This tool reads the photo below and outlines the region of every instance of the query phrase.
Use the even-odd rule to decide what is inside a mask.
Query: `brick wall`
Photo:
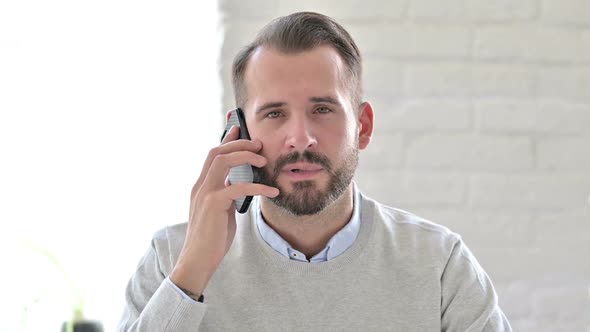
[[[223,45],[221,74],[224,81],[224,110],[234,106],[230,82],[230,64],[235,53],[271,18],[301,10],[315,10],[337,18],[352,34],[363,52],[365,99],[371,101],[375,109],[376,128],[373,143],[361,155],[361,163],[356,179],[365,192],[387,204],[409,210],[460,233],[494,281],[502,306],[516,331],[588,331],[590,324],[590,208],[588,199],[590,192],[590,1],[584,0],[405,0],[251,1],[221,0],[220,8],[224,16],[225,41]]]

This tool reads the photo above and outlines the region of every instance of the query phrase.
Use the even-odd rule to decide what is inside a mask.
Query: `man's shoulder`
[[[179,255],[185,240],[187,226],[187,222],[185,222],[164,227],[155,232],[152,238],[152,246],[155,251],[157,256],[163,265],[165,265],[169,270],[174,265]]]
[[[379,221],[378,224],[385,228],[389,234],[397,239],[405,239],[415,241],[420,241],[437,242],[444,245],[445,247],[454,245],[460,239],[460,235],[454,232],[445,226],[421,217],[414,213],[378,202],[376,200],[363,196],[369,205],[372,205],[374,213],[373,217],[375,221]]]
[[[182,222],[184,223],[180,223],[167,226],[160,229],[155,232],[152,238],[154,242],[171,242],[184,241],[185,236],[187,227],[187,222]]]
[[[424,218],[411,212],[379,203],[376,204],[379,204],[380,210],[387,221],[395,224],[401,227],[405,227],[413,229],[417,231],[430,232],[439,234],[442,236],[456,236],[458,235],[445,226]]]

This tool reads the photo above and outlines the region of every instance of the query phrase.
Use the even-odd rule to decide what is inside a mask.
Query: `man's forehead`
[[[296,57],[307,55],[316,54],[324,54],[332,56],[334,61],[338,63],[343,63],[339,53],[333,46],[320,44],[314,47],[306,49],[296,50],[282,50],[276,47],[271,46],[263,45],[258,46],[252,53],[250,57],[250,62],[255,59],[262,57],[266,57],[275,56],[291,58]]]
[[[284,52],[272,47],[259,46],[252,54],[247,63],[245,74],[246,78],[255,79],[256,75],[265,74],[273,74],[263,69],[269,69],[287,74],[305,74],[304,70],[308,69],[315,73],[322,73],[331,72],[340,76],[341,72],[345,69],[345,65],[337,51],[332,46],[318,46],[311,49],[297,52]]]
[[[315,92],[310,96],[322,96],[329,95],[335,98],[336,90],[344,89],[343,83],[346,76],[343,72],[345,67],[336,50],[328,46],[322,46],[296,53],[285,53],[272,48],[264,47],[259,47],[253,54],[247,65],[244,79],[245,87],[250,98],[250,93],[271,93],[275,91],[279,93],[284,93],[283,88],[298,89],[306,88]]]

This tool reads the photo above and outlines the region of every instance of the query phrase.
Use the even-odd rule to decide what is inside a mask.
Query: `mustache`
[[[298,151],[295,151],[285,155],[278,158],[274,166],[273,171],[274,175],[277,176],[285,166],[292,163],[301,162],[305,162],[317,164],[323,168],[330,173],[332,173],[332,165],[329,159],[325,156],[323,154],[307,150],[302,153]]]

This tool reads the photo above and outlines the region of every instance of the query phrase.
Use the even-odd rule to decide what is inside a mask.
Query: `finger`
[[[262,196],[271,198],[275,197],[279,195],[279,188],[271,187],[266,185],[254,183],[237,183],[227,187],[222,190],[217,192],[218,196],[218,199],[222,200],[225,207],[229,208],[234,201],[240,198],[247,196]]]
[[[256,152],[262,149],[262,142],[258,139],[251,140],[245,139],[238,139],[226,142],[210,150],[216,154],[227,153],[240,150],[246,150]]]
[[[200,188],[209,171],[214,160],[217,156],[234,152],[239,151],[248,151],[255,152],[259,151],[262,147],[262,143],[258,140],[251,141],[249,140],[236,140],[221,145],[214,148],[210,150],[201,170],[201,173],[195,185],[196,188]]]
[[[261,168],[267,164],[267,158],[250,151],[239,151],[226,154],[222,154],[215,157],[204,181],[202,185],[208,185],[217,188],[224,186],[225,180],[229,173],[230,168],[242,165],[250,165]]]
[[[239,137],[239,127],[234,125],[235,126],[231,126],[230,128],[223,138],[221,142],[221,144],[238,139]]]
[[[244,196],[262,196],[266,197],[273,198],[279,195],[280,191],[278,188],[262,184],[254,183],[237,183],[226,188],[228,197],[233,200],[236,200]]]

